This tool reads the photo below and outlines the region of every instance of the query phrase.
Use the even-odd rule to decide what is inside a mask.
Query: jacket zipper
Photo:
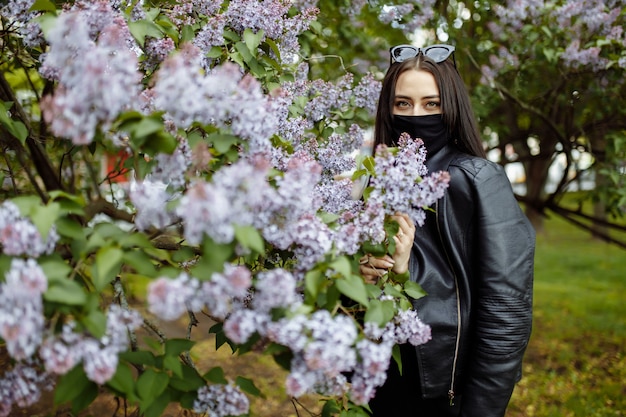
[[[458,279],[450,259],[441,231],[439,220],[439,201],[436,201],[435,213],[436,217],[437,229],[448,264],[452,272],[454,279],[456,297],[457,313],[457,333],[455,345],[455,351],[454,355],[450,388],[448,392],[448,397],[450,402],[450,406],[454,405],[455,392],[454,391],[456,369],[460,344],[461,326],[460,290],[459,290]]]

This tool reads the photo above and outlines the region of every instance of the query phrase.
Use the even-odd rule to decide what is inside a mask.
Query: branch
[[[503,85],[494,79],[492,77],[491,81],[500,94],[512,101],[523,109],[528,111],[545,122],[556,135],[559,141],[565,145],[566,139],[553,121],[546,116],[544,111],[524,102],[512,93]],[[473,65],[481,74],[487,78],[476,61],[473,57],[468,49],[464,49],[465,52]]]
[[[119,209],[112,204],[111,202],[107,201],[102,198],[98,198],[90,203],[85,209],[85,222],[89,222],[95,215],[101,213],[105,214],[113,219],[125,221],[133,224],[134,215],[124,210]]]
[[[592,230],[591,226],[581,221],[574,218],[575,215],[583,218],[603,225],[615,229],[626,231],[626,226],[622,226],[609,222],[581,213],[582,212],[571,210],[554,204],[546,207],[549,209],[571,223],[585,230],[592,232],[603,240],[609,243],[612,243],[626,250],[626,242],[621,241],[612,237],[607,233],[595,230]]]
[[[13,117],[15,117],[23,123],[28,132],[26,142],[31,158],[38,173],[48,191],[57,190],[62,190],[63,188],[59,178],[55,175],[55,171],[42,145],[34,137],[28,116],[26,115],[12,89],[8,82],[4,76],[4,72],[0,72],[0,99],[4,101],[11,101],[13,105],[11,112]],[[17,151],[24,146],[15,138],[8,144]],[[19,162],[24,164],[23,157]],[[46,197],[43,201],[47,201]]]

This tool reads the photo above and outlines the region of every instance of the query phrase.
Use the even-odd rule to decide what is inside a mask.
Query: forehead
[[[423,97],[439,96],[439,89],[433,75],[429,72],[417,69],[411,69],[401,73],[398,77],[395,88],[395,96],[401,95],[420,99]]]

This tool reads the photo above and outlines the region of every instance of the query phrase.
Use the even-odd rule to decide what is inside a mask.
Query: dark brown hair
[[[427,71],[433,75],[439,90],[443,120],[447,127],[451,139],[457,148],[463,152],[477,156],[485,157],[485,153],[480,136],[467,90],[455,66],[449,59],[439,64],[420,53],[418,56],[399,63],[393,63],[388,70],[383,81],[377,110],[375,126],[374,151],[379,144],[393,146],[397,138],[393,138],[392,121],[395,90],[398,77],[404,72],[411,69]]]

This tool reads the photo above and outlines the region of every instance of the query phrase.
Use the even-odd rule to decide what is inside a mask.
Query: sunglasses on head
[[[446,60],[452,55],[453,57],[455,69],[456,67],[456,63],[453,54],[455,50],[455,47],[451,45],[437,44],[422,48],[417,47],[410,45],[400,45],[390,48],[390,65],[396,62],[400,63],[412,58],[416,57],[421,53],[425,56],[430,58],[437,63],[440,63]]]

